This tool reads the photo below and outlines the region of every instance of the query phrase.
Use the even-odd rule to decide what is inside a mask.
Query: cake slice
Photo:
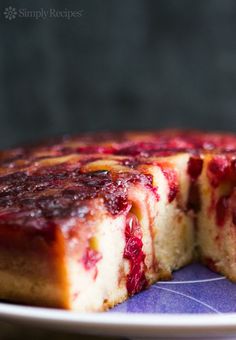
[[[0,295],[2,299],[33,304],[74,309],[84,311],[103,310],[148,286],[157,279],[150,226],[153,212],[148,210],[148,205],[157,200],[156,193],[152,185],[152,178],[120,165],[110,164],[108,160],[99,165],[91,162],[81,165],[80,159],[73,158],[63,163],[61,159],[54,158],[50,160],[51,165],[45,166],[45,160],[39,161],[26,169],[0,177],[1,196],[0,201],[0,231],[1,235],[0,248]]]
[[[83,311],[96,311],[108,308],[147,287],[158,279],[171,277],[171,271],[191,261],[192,257],[192,224],[184,209],[187,193],[180,179],[180,170],[174,169],[174,159],[162,161],[141,159],[135,161],[131,158],[112,155],[108,156],[100,155],[88,156],[71,155],[33,160],[27,162],[22,159],[16,164],[17,172],[11,165],[0,178],[0,231],[1,235],[0,248],[0,297],[7,300],[32,304],[65,308]],[[163,211],[168,208],[167,218]],[[187,166],[185,158],[183,167]]]

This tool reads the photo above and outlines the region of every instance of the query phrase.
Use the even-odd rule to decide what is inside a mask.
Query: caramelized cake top
[[[127,211],[130,207],[127,195],[127,189],[130,184],[140,184],[155,192],[155,188],[152,185],[152,176],[143,174],[130,167],[124,167],[120,158],[118,168],[107,170],[102,168],[109,162],[105,160],[98,170],[91,170],[96,159],[72,156],[72,158],[66,159],[61,157],[39,160],[14,171],[14,166],[10,168],[9,173],[2,172],[0,178],[0,224],[6,224],[45,231],[49,228],[53,228],[51,223],[68,218],[76,218],[88,221],[98,208],[99,202],[105,206],[108,213],[114,216]]]
[[[137,132],[97,133],[89,133],[76,136],[66,136],[49,140],[35,145],[11,149],[0,153],[0,163],[8,165],[14,164],[16,160],[31,160],[40,159],[46,157],[50,157],[63,156],[73,154],[102,154],[106,155],[139,156],[145,157],[156,156],[168,156],[180,152],[189,152],[193,153],[206,152],[221,152],[228,153],[236,151],[236,136],[232,134],[214,133],[207,133],[196,131],[168,130],[157,132]]]
[[[167,130],[162,132],[132,132],[83,134],[79,136],[64,137],[36,145],[11,149],[0,153],[0,224],[30,227],[38,229],[50,226],[55,219],[62,219],[70,217],[87,218],[94,208],[93,199],[102,199],[107,211],[112,215],[120,214],[128,209],[127,187],[131,183],[135,184],[140,183],[154,192],[158,200],[156,190],[152,184],[152,175],[141,173],[138,169],[141,164],[157,164],[161,167],[170,187],[169,198],[169,203],[176,197],[178,190],[177,180],[173,171],[164,165],[163,157],[187,152],[191,155],[187,172],[194,181],[200,174],[202,169],[201,153],[213,153],[217,154],[209,168],[209,175],[212,179],[212,186],[217,185],[217,181],[230,172],[235,174],[235,161],[233,155],[236,149],[236,136],[228,134],[205,133],[194,131]],[[92,165],[98,161],[97,167]]]

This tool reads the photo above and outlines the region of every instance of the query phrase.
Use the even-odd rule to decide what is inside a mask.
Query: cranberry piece
[[[147,287],[147,281],[144,272],[141,270],[139,265],[134,265],[131,269],[131,270],[127,277],[127,282],[126,287],[127,285],[127,290],[130,296],[134,295],[135,293],[139,292]]]
[[[95,250],[88,248],[87,247],[84,256],[82,258],[82,262],[86,270],[90,270],[96,266],[97,262],[101,260],[102,258],[102,254]]]
[[[126,285],[128,293],[130,296],[143,289],[147,286],[147,282],[143,268],[144,266],[144,262],[145,256],[142,250],[143,245],[141,227],[138,220],[136,216],[130,213],[129,213],[127,217],[126,223],[125,234],[126,243],[124,251],[124,258],[128,259],[130,264],[130,271],[127,277]]]
[[[136,237],[130,237],[127,241],[124,253],[124,257],[130,259],[134,260],[134,262],[136,258],[137,260],[141,253],[141,257],[143,255],[142,250],[142,240]]]
[[[131,145],[127,147],[127,146],[122,148],[115,152],[115,154],[120,155],[131,156],[135,157],[136,156],[144,156],[144,157],[148,155],[147,152],[147,145],[144,143],[138,143]]]
[[[127,199],[127,195],[125,193],[124,196],[121,192],[121,194],[116,196],[115,194],[113,195],[108,194],[105,196],[106,200],[105,203],[108,209],[111,213],[111,214],[116,215],[124,212],[128,209],[129,205],[129,203]]]
[[[131,238],[135,236],[140,239],[142,236],[141,228],[139,224],[139,222],[137,218],[134,214],[130,213],[129,213],[126,219],[126,224],[125,233],[126,241],[127,241]]]
[[[218,226],[223,226],[225,222],[227,214],[228,208],[228,198],[227,196],[223,196],[221,197],[220,197],[216,205],[216,221]]]
[[[208,166],[208,176],[212,185],[212,186],[217,187],[220,183],[220,182],[224,180],[228,177],[230,176],[230,164],[228,160],[225,156],[215,156],[210,162]]]
[[[96,153],[101,154],[112,154],[114,150],[114,148],[112,147],[99,146],[95,146],[91,145],[92,146],[85,146],[76,148],[76,151],[77,153],[88,154]]]
[[[190,157],[189,161],[188,162],[188,166],[187,171],[192,180],[196,180],[199,176],[201,173],[203,165],[203,160],[201,158],[197,157]]]

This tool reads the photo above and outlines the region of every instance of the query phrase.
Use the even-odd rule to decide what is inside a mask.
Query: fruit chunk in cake
[[[88,311],[104,310],[147,287],[158,279],[167,279],[171,277],[171,272],[190,262],[195,258],[196,246],[202,262],[236,280],[235,267],[235,157],[236,138],[232,135],[207,134],[172,130],[161,132],[98,134],[69,137],[30,147],[12,149],[0,152],[0,298],[16,302]]]

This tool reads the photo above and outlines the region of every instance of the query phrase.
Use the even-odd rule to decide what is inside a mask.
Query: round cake
[[[66,136],[31,145],[0,151],[0,298],[12,302],[87,311],[103,311],[148,287],[156,281],[171,279],[172,272],[193,261],[200,261],[213,270],[226,276],[232,281],[236,281],[236,138],[234,134],[210,133],[196,131],[167,130],[163,131],[100,133],[83,134],[76,136]]]

